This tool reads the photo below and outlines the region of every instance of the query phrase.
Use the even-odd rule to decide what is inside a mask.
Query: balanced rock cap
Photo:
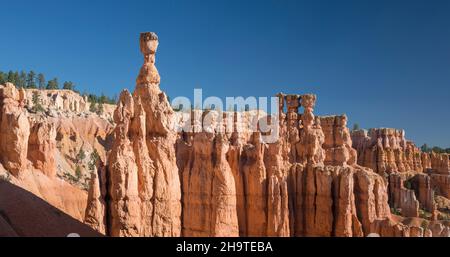
[[[155,54],[158,46],[158,36],[153,32],[144,32],[140,34],[140,49],[143,54],[148,57],[148,56],[153,55]]]
[[[156,33],[152,32],[142,32],[140,35],[142,40],[143,39],[144,39],[148,41],[149,40],[158,40],[158,35],[157,37]]]

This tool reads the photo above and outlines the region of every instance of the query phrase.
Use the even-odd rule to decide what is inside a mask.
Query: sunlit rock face
[[[176,164],[175,145],[177,135],[173,128],[173,111],[165,95],[159,88],[159,75],[155,65],[155,54],[159,43],[156,34],[150,32],[141,34],[140,41],[140,48],[145,60],[136,82],[136,88],[132,96],[127,90],[121,93],[118,105],[114,113],[115,129],[115,140],[108,158],[106,179],[109,186],[108,190],[110,198],[106,204],[110,219],[110,226],[109,231],[112,236],[179,236],[181,232],[181,189],[178,168]]]
[[[341,237],[364,236],[374,233],[383,236],[446,236],[450,232],[448,222],[444,221],[449,203],[450,187],[449,158],[447,154],[423,153],[412,143],[406,140],[404,131],[395,129],[379,129],[348,131],[346,115],[315,116],[314,110],[319,98],[313,94],[278,94],[278,114],[269,116],[261,110],[236,111],[198,110],[174,112],[160,86],[160,77],[154,62],[159,42],[155,32],[141,33],[139,43],[144,62],[137,77],[135,91],[122,90],[117,103],[104,116],[90,112],[87,100],[70,91],[40,91],[44,111],[36,112],[31,98],[35,92],[15,88],[13,84],[0,85],[0,174],[12,183],[29,191],[100,233],[110,236],[216,236],[224,237],[245,236],[337,236]],[[263,120],[277,125],[276,140],[266,141],[267,135],[275,131],[263,131],[256,121]],[[10,228],[0,219],[0,227]],[[16,233],[8,229],[7,234]]]
[[[257,111],[239,112],[226,112],[191,110],[174,113],[168,103],[165,95],[159,88],[160,77],[155,66],[155,55],[158,45],[158,37],[153,33],[142,33],[140,43],[141,51],[144,55],[144,64],[140,71],[134,93],[123,91],[114,115],[116,125],[114,144],[108,158],[106,177],[110,198],[105,203],[105,211],[110,220],[106,230],[114,236],[360,236],[376,233],[382,236],[429,236],[442,234],[439,225],[428,228],[404,221],[403,217],[391,213],[391,207],[402,209],[404,216],[418,218],[418,208],[434,209],[430,189],[433,183],[445,186],[446,182],[439,178],[434,182],[427,176],[414,178],[414,188],[406,188],[403,183],[412,177],[386,178],[385,174],[407,171],[422,172],[424,168],[443,167],[442,162],[420,151],[411,143],[405,140],[403,131],[390,129],[371,130],[370,135],[362,131],[348,131],[346,115],[316,117],[313,112],[318,97],[312,94],[278,94],[279,112],[276,121],[279,125],[279,139],[270,143],[263,141],[264,134],[251,123],[265,117],[265,113]],[[103,209],[98,207],[99,185],[91,189],[94,213],[90,217],[99,217],[95,224],[101,223]],[[229,128],[245,128],[238,131]],[[175,133],[175,127],[182,129]]]
[[[389,199],[390,207],[403,216],[408,217],[416,217],[427,216],[423,213],[429,213],[429,216],[433,218],[447,216],[446,211],[443,212],[436,207],[436,198],[441,197],[448,198],[449,194],[449,154],[430,152],[432,153],[421,152],[419,148],[414,145],[414,143],[405,139],[405,132],[402,130],[384,128],[380,129],[370,129],[369,131],[361,130],[352,131],[353,146],[357,151],[357,160],[358,164],[372,169],[386,178],[389,183]]]
[[[58,161],[54,158],[57,157],[55,120],[44,115],[40,116],[29,112],[26,107],[26,97],[25,90],[16,88],[13,84],[9,83],[5,85],[0,85],[0,104],[1,108],[0,119],[1,126],[0,131],[0,174],[5,177],[7,181],[29,191],[48,202],[48,203],[69,214],[76,219],[83,221],[87,202],[87,193],[83,190],[70,184],[56,176]]]

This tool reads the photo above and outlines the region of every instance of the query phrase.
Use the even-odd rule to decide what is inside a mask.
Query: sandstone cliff
[[[13,85],[9,83],[0,87],[0,104],[1,108],[0,119],[1,124],[0,139],[0,172],[3,177],[7,177],[9,182],[24,188],[77,219],[83,222],[87,201],[87,177],[90,172],[89,165],[90,159],[88,155],[95,150],[105,161],[108,144],[108,138],[112,125],[104,118],[88,114],[83,115],[75,109],[66,109],[65,105],[60,108],[65,112],[48,113],[54,108],[51,104],[41,112],[30,111],[31,94],[29,90],[18,89]],[[63,90],[61,92],[52,90],[49,94],[68,101],[71,99],[68,94],[74,97],[74,93],[69,93]],[[83,150],[84,158],[77,158],[79,151]]]
[[[27,108],[31,109],[36,106],[36,101],[33,101],[33,98],[38,99],[39,105],[50,115],[57,115],[63,113],[90,113],[90,104],[91,104],[86,96],[82,96],[79,94],[71,90],[59,89],[50,90],[28,89],[24,89],[24,103],[27,107]],[[115,105],[108,104],[104,103],[103,106],[103,113],[99,115],[108,120],[112,119],[113,112],[115,108]]]
[[[25,95],[23,90],[17,90],[14,85],[9,83],[0,87],[1,115],[0,151],[1,161],[0,169],[2,173],[9,177],[11,182],[41,197],[53,205],[67,212],[77,219],[82,220],[83,216],[83,210],[86,206],[86,193],[79,189],[73,187],[69,184],[56,178],[55,165],[55,135],[53,125],[45,121],[39,121],[33,120],[31,116],[24,107]]]

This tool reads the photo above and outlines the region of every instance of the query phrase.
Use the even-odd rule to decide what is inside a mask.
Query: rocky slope
[[[449,199],[450,181],[450,163],[448,154],[428,153],[423,153],[411,142],[405,139],[405,132],[402,130],[384,128],[382,129],[360,130],[352,132],[352,137],[358,153],[358,164],[371,168],[389,181],[390,204],[392,208],[397,209],[403,216],[410,217],[415,217],[426,216],[426,213],[434,219],[440,217],[448,220],[449,212],[441,208],[437,208],[437,198],[442,197]]]
[[[314,94],[291,95],[277,94],[280,103],[278,116],[267,116],[259,111],[236,113],[220,113],[213,111],[199,114],[200,120],[191,119],[188,113],[174,113],[165,94],[159,88],[160,78],[155,65],[155,56],[158,45],[156,33],[141,33],[140,49],[144,57],[144,63],[137,78],[134,92],[123,91],[112,116],[115,124],[108,122],[107,118],[86,112],[82,99],[75,97],[66,104],[53,102],[47,107],[62,110],[55,114],[32,114],[26,108],[26,92],[8,84],[1,88],[2,103],[0,153],[4,176],[12,183],[26,189],[101,233],[111,236],[365,236],[373,232],[385,236],[450,236],[449,205],[449,156],[423,153],[404,137],[404,131],[389,129],[373,129],[368,133],[364,131],[348,131],[346,115],[317,117],[313,114],[317,98]],[[89,166],[83,174],[89,189],[87,195],[79,183],[67,183],[59,168],[70,170],[84,165]],[[270,123],[279,123],[279,131],[250,130],[249,123],[262,118],[268,118]],[[76,160],[81,146],[88,153],[97,151],[100,156],[85,163]],[[10,222],[0,219],[0,228],[6,234],[15,234]],[[264,140],[269,133],[278,133],[278,140],[269,142]],[[221,121],[229,118],[232,122],[222,126]],[[225,129],[243,127],[248,129],[233,131]],[[193,128],[178,132],[174,127]]]
[[[34,111],[30,102],[31,92],[23,89],[18,90],[13,84],[0,85],[0,105],[1,109],[0,120],[1,125],[0,132],[0,176],[9,182],[27,190],[80,221],[84,220],[85,211],[87,203],[87,184],[84,179],[90,174],[89,167],[89,156],[95,149],[101,158],[106,159],[105,147],[108,143],[108,136],[113,125],[109,123],[106,119],[89,112],[79,112],[71,107],[74,102],[80,103],[83,101],[79,95],[62,90],[58,93],[57,91],[50,91],[51,99],[65,99],[67,104],[61,105],[43,104],[43,110],[38,112]],[[84,157],[77,156],[81,149],[84,153]],[[43,89],[41,93],[48,92]]]

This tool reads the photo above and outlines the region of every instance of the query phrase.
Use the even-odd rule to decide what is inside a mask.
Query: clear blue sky
[[[46,74],[48,78],[56,76],[62,81],[69,80],[74,82],[79,90],[114,95],[126,87],[132,90],[142,59],[138,46],[139,31],[154,31],[159,35],[160,45],[156,62],[162,78],[161,87],[173,98],[181,95],[191,97],[195,88],[203,88],[203,95],[228,96],[271,96],[280,91],[287,93],[314,93],[318,95],[316,114],[348,114],[350,126],[356,122],[362,127],[387,127],[406,128],[407,137],[419,144],[426,143],[450,148],[450,1],[406,1],[343,1],[186,1],[39,1],[1,0],[1,10],[0,70],[34,70]]]

